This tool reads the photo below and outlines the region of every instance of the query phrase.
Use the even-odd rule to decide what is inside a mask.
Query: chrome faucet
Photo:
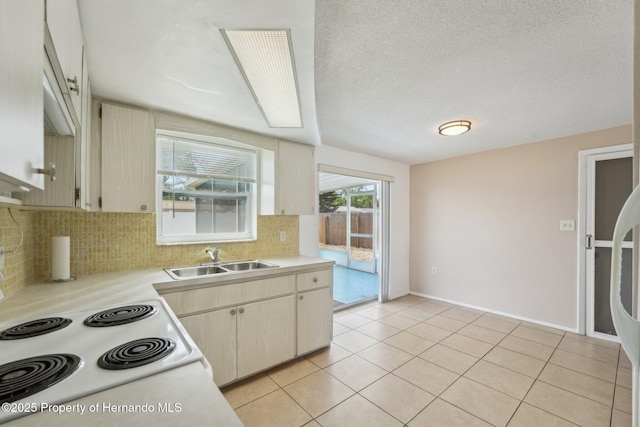
[[[218,247],[217,247],[213,249],[213,252],[210,248],[206,248],[205,251],[211,258],[214,263],[218,262],[219,260],[218,256],[220,248]]]

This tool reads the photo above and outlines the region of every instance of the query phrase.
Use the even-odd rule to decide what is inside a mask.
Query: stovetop
[[[18,409],[29,404],[29,410],[42,408],[43,404],[59,404],[190,363],[200,362],[211,376],[212,370],[208,363],[162,298],[55,314],[0,323],[0,331],[10,330],[0,336],[0,390],[16,377],[39,374],[43,364],[66,365],[69,371],[53,384],[26,397],[17,400],[5,397],[3,401],[9,400],[11,411],[0,410],[0,424],[9,420],[29,413]],[[38,356],[52,357],[51,361],[28,360],[25,368],[15,369],[15,362]],[[36,336],[18,338],[26,330],[36,330]],[[2,366],[14,369],[14,373],[2,375]],[[142,362],[137,361],[139,355],[150,359]],[[61,328],[52,332],[37,334],[52,328]]]

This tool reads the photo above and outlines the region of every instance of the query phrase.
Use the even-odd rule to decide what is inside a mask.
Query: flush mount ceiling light
[[[298,128],[302,126],[298,88],[291,39],[290,30],[230,30],[220,29],[222,34],[254,98],[270,127],[275,128]]]
[[[469,131],[471,127],[471,122],[466,120],[457,120],[442,124],[438,129],[439,134],[446,136],[452,136],[459,135],[465,133]]]

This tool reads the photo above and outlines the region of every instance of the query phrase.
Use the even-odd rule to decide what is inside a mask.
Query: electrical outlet
[[[560,231],[575,231],[575,221],[573,220],[561,220],[560,223]]]
[[[280,231],[279,234],[279,238],[281,242],[287,241],[286,240],[286,232],[284,231]]]
[[[4,268],[5,264],[5,254],[4,247],[1,247],[0,245],[0,270]]]
[[[436,274],[437,273],[437,269],[436,267],[432,267],[431,272],[432,274]]]

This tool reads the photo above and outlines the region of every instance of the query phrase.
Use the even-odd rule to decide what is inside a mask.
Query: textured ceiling
[[[627,124],[632,121],[632,70],[633,0],[616,0],[310,0],[79,0],[93,94],[104,98],[179,113],[308,144],[326,144],[412,164]],[[272,129],[267,126],[219,33],[219,28],[236,29],[291,28],[304,124],[303,129]],[[460,118],[472,120],[472,131],[460,137],[443,137],[436,134],[439,123]]]
[[[316,0],[316,90],[317,118],[323,143],[390,158],[411,164],[628,124],[632,121],[633,0],[439,0],[372,1],[368,0]],[[454,119],[469,119],[473,124],[470,133],[455,137],[440,136],[437,132],[438,125]]]

